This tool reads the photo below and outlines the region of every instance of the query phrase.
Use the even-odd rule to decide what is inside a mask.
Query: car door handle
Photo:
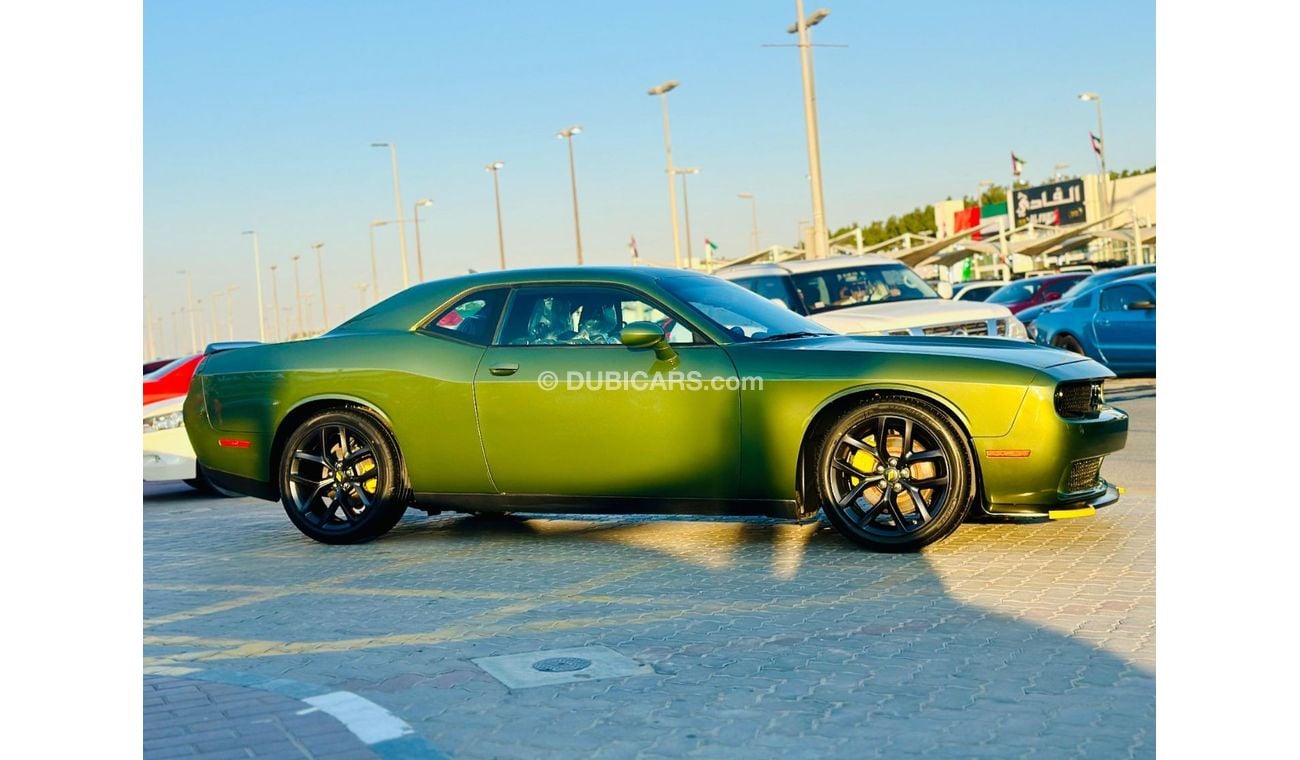
[[[490,373],[495,376],[507,376],[512,375],[518,371],[519,367],[519,363],[507,362],[492,365],[489,369]]]

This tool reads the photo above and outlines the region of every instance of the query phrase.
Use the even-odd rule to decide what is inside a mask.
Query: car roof
[[[714,272],[719,276],[729,278],[745,276],[790,274],[820,271],[829,271],[867,266],[881,266],[901,263],[898,260],[876,254],[853,255],[837,255],[824,259],[788,261],[779,263],[767,263],[727,267]]]

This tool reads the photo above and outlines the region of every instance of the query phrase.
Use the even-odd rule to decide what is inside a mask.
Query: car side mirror
[[[677,354],[668,343],[667,336],[662,327],[652,322],[641,321],[628,324],[620,331],[619,339],[622,344],[632,349],[653,348],[657,359],[664,361],[671,361],[676,358]]]
[[[1156,305],[1154,301],[1147,301],[1137,301],[1129,303],[1126,308],[1129,310],[1156,310]]]

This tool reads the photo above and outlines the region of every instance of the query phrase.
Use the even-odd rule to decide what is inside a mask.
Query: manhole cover
[[[550,673],[556,673],[571,672],[586,669],[592,664],[590,660],[576,657],[554,657],[540,660],[532,664],[532,668],[538,671]]]

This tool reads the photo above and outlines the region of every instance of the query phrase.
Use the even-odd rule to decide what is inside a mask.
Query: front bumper
[[[183,426],[176,428],[152,432],[143,434],[143,481],[151,481],[191,480],[196,477],[196,457]]]

